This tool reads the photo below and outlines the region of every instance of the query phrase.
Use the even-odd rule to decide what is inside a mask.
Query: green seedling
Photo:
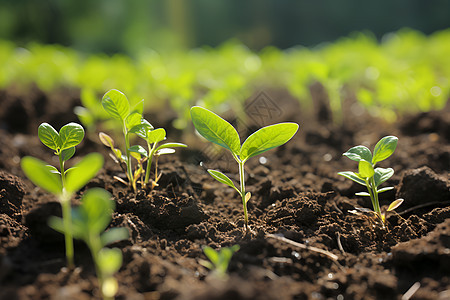
[[[103,157],[97,153],[92,153],[87,155],[79,162],[71,168],[65,170],[65,162],[69,160],[75,153],[75,147],[84,139],[84,130],[82,126],[76,123],[70,123],[62,127],[58,133],[52,126],[47,123],[43,123],[39,126],[38,133],[39,138],[43,144],[52,149],[59,159],[59,170],[55,167],[47,164],[39,159],[27,156],[21,160],[21,166],[25,174],[34,184],[55,195],[59,200],[61,204],[65,230],[65,242],[67,263],[68,267],[73,268],[73,245],[72,234],[70,229],[71,219],[71,209],[70,200],[72,196],[96,175],[103,165]]]
[[[136,192],[138,179],[141,179],[141,183],[144,188],[150,183],[150,171],[153,158],[155,158],[155,166],[159,156],[163,154],[168,154],[176,151],[171,148],[176,147],[188,147],[184,144],[178,143],[167,143],[160,145],[157,144],[166,139],[166,131],[162,128],[155,129],[149,122],[142,117],[142,114],[137,111],[130,112],[129,102],[124,94],[116,90],[111,90],[103,96],[102,104],[105,110],[112,116],[121,121],[126,147],[126,153],[124,156],[119,148],[115,148],[114,140],[106,134],[101,132],[99,135],[101,142],[112,150],[112,156],[114,160],[122,166],[126,165],[126,173],[130,184]],[[147,145],[147,150],[143,147],[139,145],[130,146],[129,136],[131,133],[135,134],[144,139]],[[131,165],[131,157],[136,158],[138,166],[134,171]],[[152,184],[152,188],[157,186],[158,176],[157,168],[155,168],[155,178]],[[146,160],[148,162],[144,171],[143,164]],[[145,173],[145,179],[142,178]]]
[[[102,101],[102,105],[104,109],[110,116],[119,121],[121,126],[124,138],[125,144],[125,156],[120,155],[120,160],[124,162],[126,166],[126,174],[129,182],[132,186],[134,176],[132,171],[131,156],[129,149],[130,148],[129,131],[132,127],[141,123],[142,115],[135,109],[131,109],[130,104],[126,96],[121,92],[114,89],[109,91],[103,96]]]
[[[227,272],[230,261],[234,253],[240,249],[240,245],[233,245],[235,246],[222,248],[218,251],[214,250],[213,248],[206,246],[202,249],[204,253],[210,261],[200,260],[200,264],[209,269],[213,272],[213,274],[220,278],[226,278],[227,276],[226,272]]]
[[[239,135],[232,125],[214,113],[204,108],[197,106],[191,107],[191,117],[197,131],[206,139],[230,151],[233,157],[239,165],[240,188],[236,187],[231,179],[221,172],[216,170],[208,170],[209,174],[218,181],[227,185],[235,189],[240,195],[242,199],[246,233],[249,233],[247,207],[247,203],[251,197],[251,193],[246,193],[245,184],[244,164],[250,158],[257,155],[286,143],[294,136],[298,129],[298,124],[294,123],[281,123],[263,127],[248,137],[241,146]]]
[[[117,292],[118,288],[117,280],[114,278],[114,274],[119,270],[122,264],[122,252],[117,248],[104,248],[108,244],[122,240],[127,239],[129,235],[127,228],[113,228],[104,232],[111,221],[114,203],[111,199],[111,195],[105,190],[98,188],[94,188],[85,192],[81,200],[81,205],[74,209],[72,218],[71,231],[75,238],[83,240],[89,248],[95,265],[101,293],[104,299],[112,299]],[[66,233],[64,222],[61,218],[56,217],[52,217],[49,221],[50,226],[56,230],[61,232]]]
[[[384,160],[393,154],[397,146],[398,138],[394,136],[385,136],[375,146],[373,155],[367,147],[361,145],[353,147],[343,154],[350,159],[358,162],[359,173],[350,171],[340,172],[338,174],[347,178],[359,184],[366,186],[368,192],[360,192],[355,194],[358,196],[370,196],[373,207],[375,213],[384,224],[386,219],[385,217],[387,212],[392,211],[401,205],[404,199],[397,199],[390,204],[386,211],[381,211],[379,203],[378,194],[387,191],[392,190],[394,187],[377,188],[394,174],[393,168],[374,168],[377,163]]]
[[[139,162],[141,156],[147,159],[147,165],[145,173],[145,178],[143,182],[144,189],[150,181],[150,171],[153,158],[155,158],[155,178],[152,182],[152,188],[158,185],[158,180],[159,180],[157,168],[157,164],[159,156],[165,154],[170,154],[175,152],[174,147],[188,147],[184,144],[180,143],[166,143],[158,146],[158,143],[166,139],[166,131],[162,128],[154,129],[152,125],[147,121],[143,119],[141,124],[134,126],[130,131],[130,133],[134,133],[146,141],[148,150],[139,145],[132,146],[129,150],[133,153],[137,154],[136,158]]]

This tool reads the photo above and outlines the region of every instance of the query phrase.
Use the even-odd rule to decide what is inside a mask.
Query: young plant
[[[247,203],[251,197],[251,193],[246,193],[245,186],[244,164],[250,158],[257,155],[286,143],[294,136],[298,129],[298,124],[294,123],[281,123],[264,127],[260,129],[248,137],[241,146],[239,134],[232,125],[214,113],[204,108],[197,106],[191,107],[191,117],[197,131],[206,139],[230,151],[233,157],[239,165],[240,187],[236,187],[230,178],[221,172],[216,170],[208,170],[209,174],[218,181],[227,185],[235,189],[240,195],[242,199],[246,233],[249,233],[247,207]]]
[[[81,205],[74,209],[71,226],[71,230],[75,238],[83,240],[90,249],[95,266],[100,289],[103,299],[113,299],[118,289],[118,284],[113,275],[119,270],[122,264],[122,252],[117,248],[104,248],[108,244],[128,238],[129,234],[127,228],[113,228],[106,232],[104,232],[111,220],[112,213],[114,209],[114,203],[111,199],[111,195],[105,190],[98,188],[94,188],[85,192],[81,200]],[[52,217],[49,221],[50,226],[56,230],[61,232],[66,233],[64,222],[61,218],[56,217]]]
[[[120,150],[116,148],[113,139],[106,134],[101,132],[99,136],[103,144],[111,148],[113,153],[112,157],[118,163],[126,166],[127,179],[135,192],[137,188],[137,181],[145,173],[145,179],[140,181],[144,189],[150,181],[150,171],[153,158],[157,159],[160,155],[174,153],[173,147],[188,147],[180,143],[167,143],[158,146],[158,143],[166,139],[166,131],[162,128],[155,129],[149,122],[142,117],[142,114],[137,111],[130,112],[129,102],[124,94],[117,90],[111,90],[103,96],[102,104],[105,110],[113,117],[121,121],[123,132],[125,138],[126,152],[124,156]],[[135,134],[142,138],[146,141],[148,150],[139,145],[130,146],[129,137],[131,133]],[[134,172],[131,163],[131,156],[137,160],[138,166]],[[152,183],[152,188],[157,186],[158,177],[156,167],[155,170],[155,179]],[[143,169],[143,163],[145,159],[147,162],[146,170]]]
[[[25,174],[34,184],[55,195],[59,200],[61,204],[65,230],[65,242],[67,263],[68,267],[73,268],[73,245],[72,234],[70,229],[71,223],[71,209],[70,200],[73,194],[83,187],[86,183],[92,179],[103,166],[103,157],[97,153],[92,153],[87,155],[73,167],[65,170],[65,162],[69,160],[75,153],[75,147],[84,139],[84,130],[82,126],[76,123],[70,123],[62,127],[58,133],[52,126],[47,123],[43,123],[39,126],[38,133],[39,138],[43,144],[52,149],[59,159],[59,170],[55,167],[47,164],[39,159],[27,156],[21,160],[21,166]]]
[[[398,138],[394,136],[385,136],[375,146],[373,155],[367,147],[361,145],[353,147],[343,154],[350,159],[358,162],[358,173],[350,171],[340,172],[338,174],[347,178],[359,184],[366,186],[368,192],[360,192],[355,194],[358,196],[370,196],[375,213],[384,224],[386,213],[395,209],[400,206],[404,199],[398,199],[392,202],[384,213],[381,211],[379,203],[378,194],[387,191],[391,190],[395,187],[387,187],[378,189],[379,186],[387,180],[394,174],[394,170],[391,168],[374,168],[377,163],[384,160],[393,154],[397,146]]]
[[[203,251],[209,260],[209,261],[204,260],[200,260],[200,264],[209,269],[213,272],[213,274],[220,278],[226,278],[227,274],[226,273],[228,269],[229,263],[234,253],[240,249],[240,245],[233,245],[235,246],[222,248],[218,251],[217,251],[210,247],[206,246],[203,249]]]
[[[155,158],[155,178],[152,182],[152,188],[159,185],[157,184],[159,179],[157,169],[157,162],[160,155],[174,153],[175,151],[172,147],[187,147],[187,145],[180,143],[166,143],[158,146],[158,143],[166,139],[166,131],[162,128],[154,129],[152,125],[147,121],[143,119],[141,124],[135,126],[131,128],[130,133],[134,133],[145,140],[147,145],[147,150],[139,145],[132,146],[129,150],[133,153],[140,155],[135,158],[139,161],[141,156],[147,159],[147,164],[145,174],[145,178],[143,182],[144,189],[150,180],[150,174],[151,166],[153,158]]]

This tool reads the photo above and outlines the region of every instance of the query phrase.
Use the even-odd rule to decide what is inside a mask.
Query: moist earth
[[[263,93],[272,107],[257,107],[259,99],[249,99],[245,106],[246,120],[236,119],[232,111],[222,114],[238,128],[241,136],[247,136],[261,126],[282,121],[299,122],[300,130],[289,143],[251,160],[246,164],[247,186],[252,195],[248,206],[251,235],[244,232],[242,204],[236,192],[211,178],[206,172],[207,168],[220,169],[237,182],[237,167],[232,158],[194,134],[192,126],[180,131],[172,128],[173,112],[151,111],[146,117],[153,124],[168,129],[168,141],[185,142],[189,146],[159,160],[161,176],[158,187],[134,192],[113,177],[124,177],[121,168],[109,159],[108,150],[100,144],[96,132],[89,132],[75,154],[74,161],[93,151],[103,153],[106,165],[93,180],[72,199],[74,207],[87,188],[100,187],[112,193],[116,207],[110,227],[127,227],[130,239],[111,245],[123,251],[123,266],[116,275],[120,286],[117,299],[412,299],[450,299],[450,105],[439,111],[405,115],[394,123],[387,123],[364,112],[355,117],[349,108],[358,104],[346,98],[343,116],[333,115],[319,83],[310,88],[316,104],[312,110],[304,108],[284,90],[268,90]],[[75,242],[75,270],[65,269],[64,242],[62,236],[47,226],[48,216],[61,215],[60,205],[53,196],[34,186],[21,171],[20,158],[31,155],[56,165],[52,152],[38,141],[37,128],[41,122],[48,122],[58,129],[70,121],[78,121],[72,109],[80,103],[77,90],[62,89],[49,94],[34,88],[22,93],[13,88],[0,92],[0,271],[0,299],[99,299],[99,291],[89,250],[79,241]],[[356,170],[356,163],[341,155],[351,147],[362,143],[372,149],[377,141],[386,134],[399,136],[399,144],[393,156],[379,164],[383,167],[392,167],[396,173],[385,185],[395,186],[394,190],[381,194],[380,204],[384,207],[397,198],[404,198],[402,206],[388,216],[386,226],[381,226],[368,214],[354,213],[356,208],[372,208],[370,199],[355,196],[363,187],[337,175],[339,171]],[[205,258],[202,247],[207,245],[217,249],[235,244],[241,247],[231,260],[227,279],[217,278],[198,262]]]

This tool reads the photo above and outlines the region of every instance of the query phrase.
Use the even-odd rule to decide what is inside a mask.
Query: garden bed
[[[192,125],[182,132],[171,128],[174,114],[153,112],[145,117],[155,125],[166,128],[168,140],[186,143],[189,148],[177,150],[177,154],[161,158],[160,167],[162,174],[159,187],[134,193],[112,176],[124,176],[119,167],[108,158],[108,149],[100,144],[95,133],[90,134],[78,148],[73,160],[94,151],[105,155],[105,168],[72,200],[75,206],[86,188],[101,187],[112,193],[117,205],[111,226],[129,228],[130,238],[114,245],[123,251],[124,263],[117,276],[120,286],[117,299],[399,299],[406,293],[414,294],[411,299],[450,299],[450,141],[450,108],[402,117],[397,123],[387,124],[368,115],[351,102],[341,122],[333,122],[327,104],[317,106],[314,113],[305,113],[296,100],[283,91],[271,90],[256,95],[246,103],[246,120],[234,119],[231,113],[227,119],[238,123],[240,135],[245,137],[261,126],[283,121],[293,121],[300,124],[300,130],[288,144],[264,154],[264,159],[251,159],[246,166],[248,190],[253,194],[248,206],[251,236],[245,235],[241,200],[236,192],[211,178],[204,167],[218,169],[238,181],[237,167],[232,159],[194,134]],[[33,185],[20,170],[20,159],[27,154],[52,163],[52,154],[37,138],[37,128],[41,122],[48,122],[58,129],[70,121],[78,121],[72,109],[80,103],[76,91],[63,90],[47,95],[35,89],[25,96],[11,90],[0,92],[0,256],[0,299],[88,299],[100,297],[90,252],[82,242],[75,242],[75,271],[68,271],[65,267],[63,236],[46,226],[48,217],[61,214],[60,206],[54,197]],[[379,165],[393,168],[396,172],[388,183],[396,188],[381,195],[381,205],[385,205],[397,198],[406,199],[397,212],[388,216],[386,228],[374,227],[368,217],[349,213],[356,207],[371,208],[370,199],[354,196],[364,188],[336,174],[340,171],[355,170],[355,164],[341,155],[352,146],[362,144],[371,148],[384,135],[395,135],[400,138],[395,154]],[[241,245],[230,264],[228,281],[214,278],[198,261],[204,257],[202,247],[208,245],[217,249],[236,244]],[[258,110],[259,100],[270,105]],[[322,254],[309,247],[314,247],[327,251]],[[321,96],[312,92],[318,103]]]

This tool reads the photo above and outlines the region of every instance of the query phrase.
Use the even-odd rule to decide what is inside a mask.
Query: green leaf
[[[139,113],[137,112],[133,112],[127,116],[126,119],[126,126],[128,130],[129,130],[135,126],[140,125],[142,122],[142,115]]]
[[[56,174],[61,175],[60,171],[55,167],[51,165],[46,165],[49,171],[52,173]]]
[[[104,248],[99,251],[98,256],[98,265],[101,272],[105,277],[109,277],[115,273],[119,270],[122,264],[122,253],[120,249],[116,248],[111,249],[109,248]]]
[[[50,216],[48,220],[48,223],[49,227],[50,227],[56,231],[57,231],[63,234],[65,233],[63,219],[59,217],[54,216]]]
[[[337,174],[345,177],[349,179],[362,185],[366,186],[366,182],[355,173],[350,171],[343,171],[345,172],[340,172]]]
[[[81,205],[74,209],[73,221],[74,227],[82,228],[86,228],[87,232],[93,235],[98,235],[105,230],[105,229],[109,224],[111,220],[114,207],[114,203],[111,199],[111,194],[105,190],[100,188],[93,188],[86,191],[82,197],[81,201]]]
[[[387,191],[392,190],[395,188],[393,187],[383,187],[385,188],[378,189],[377,192],[378,193],[386,192]]]
[[[367,161],[370,162],[372,161],[372,155],[370,151],[367,147],[363,146],[355,146],[343,154],[343,156],[345,156],[352,160],[359,162],[362,159]]]
[[[240,195],[241,193],[234,184],[231,179],[221,172],[216,170],[208,169],[208,173],[215,179],[220,182],[229,186],[235,189]]]
[[[299,128],[298,124],[294,123],[281,123],[273,125],[267,126],[260,129],[248,137],[243,144],[240,153],[240,159],[245,162],[249,158],[257,155],[274,148],[283,145],[293,137]]]
[[[398,199],[392,202],[389,206],[386,211],[391,211],[396,209],[397,208],[403,203],[404,199],[400,198],[401,199]]]
[[[166,133],[165,129],[161,128],[157,128],[159,129],[155,129],[148,132],[146,140],[149,144],[157,143],[165,139],[166,135]]]
[[[146,149],[139,145],[134,145],[129,148],[129,150],[130,152],[139,153],[141,156],[148,157],[148,154]]]
[[[28,156],[21,159],[21,167],[25,174],[34,184],[55,195],[62,195],[62,184],[60,176],[51,171],[53,168],[49,167],[46,163],[38,159],[33,157]]]
[[[60,148],[61,148],[61,141],[60,137],[58,133],[50,124],[46,123],[43,123],[39,126],[38,131],[38,136],[40,140],[43,144],[51,149],[56,150]]]
[[[396,148],[398,140],[398,138],[394,136],[387,136],[383,138],[376,144],[374,151],[372,162],[374,164],[383,160],[387,158],[392,155]]]
[[[98,153],[90,153],[84,157],[81,161],[74,166],[72,171],[67,175],[65,184],[65,188],[69,193],[73,193],[79,190],[91,180],[98,172],[102,168],[104,160],[102,155]]]
[[[130,112],[130,106],[127,97],[121,92],[117,90],[113,89],[105,94],[102,99],[102,105],[106,112],[107,112],[113,117],[122,121],[126,119]]]
[[[374,170],[371,163],[365,160],[360,160],[359,163],[358,167],[360,176],[364,178],[371,178],[373,175],[374,177]]]
[[[197,131],[206,139],[211,142],[221,146],[229,150],[236,155],[238,155],[240,151],[240,141],[239,136],[237,132],[232,125],[222,118],[214,113],[204,108],[197,106],[191,107],[191,117],[194,125]]]
[[[187,147],[187,145],[180,143],[167,143],[163,144],[157,147],[156,150],[157,151],[167,148],[180,147]]]
[[[64,126],[60,129],[59,134],[61,142],[61,147],[60,145],[61,150],[64,150],[75,146],[79,144],[80,144],[84,137],[85,133],[83,128],[81,125],[72,122]]]
[[[62,151],[61,154],[62,158],[64,162],[68,160],[73,157],[73,156],[75,153],[75,147],[70,147],[72,148],[68,148]]]
[[[208,246],[205,246],[203,249],[203,251],[209,260],[215,265],[219,262],[219,253],[212,248]]]
[[[175,149],[169,148],[162,148],[164,149],[160,149],[156,151],[155,150],[155,155],[161,155],[172,154],[176,152]]]
[[[102,245],[105,246],[112,243],[128,239],[129,235],[129,232],[127,228],[123,227],[119,228],[113,228],[103,233],[101,236]]]
[[[359,192],[354,194],[357,196],[366,196],[370,197],[370,194],[366,192]]]
[[[381,184],[383,183],[391,177],[393,176],[394,172],[395,171],[391,168],[378,168],[380,167],[376,168],[375,169],[374,179],[375,183],[375,187],[377,187]]]
[[[129,133],[133,133],[144,139],[147,139],[148,133],[155,128],[147,121],[148,120],[142,119],[140,124],[133,126],[129,131]]]

